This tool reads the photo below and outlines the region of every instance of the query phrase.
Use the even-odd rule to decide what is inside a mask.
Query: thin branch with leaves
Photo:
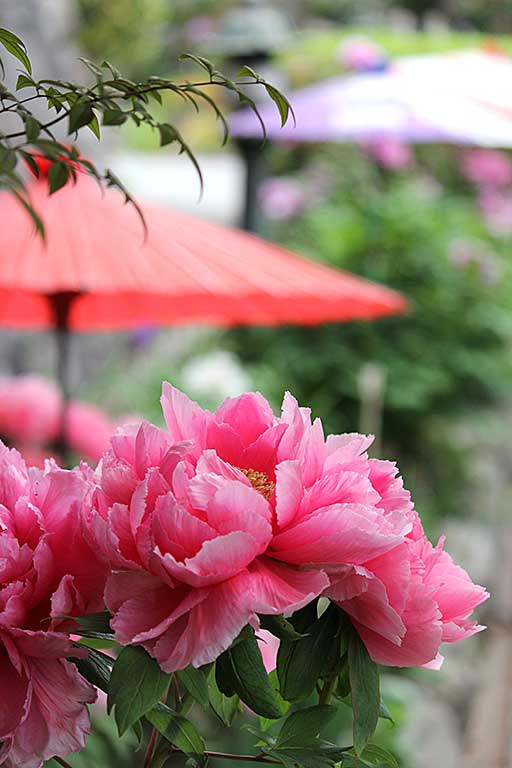
[[[19,74],[14,92],[0,81],[0,186],[13,192],[31,216],[38,232],[44,236],[44,224],[32,206],[21,170],[23,163],[27,163],[35,175],[39,176],[39,167],[32,157],[34,152],[48,160],[50,164],[48,178],[50,194],[76,178],[76,171],[81,170],[91,175],[101,184],[115,188],[141,213],[134,199],[116,175],[109,169],[100,170],[91,162],[80,156],[76,148],[56,139],[52,129],[64,125],[67,135],[75,139],[82,128],[88,128],[100,140],[102,126],[120,126],[130,121],[137,126],[146,125],[158,133],[161,146],[176,144],[179,153],[187,156],[197,172],[202,190],[202,173],[194,151],[175,125],[158,119],[153,108],[163,102],[163,94],[171,94],[183,100],[198,112],[204,105],[212,110],[222,126],[222,143],[226,143],[229,133],[226,118],[214,97],[206,91],[220,88],[233,93],[239,103],[252,109],[259,119],[265,138],[265,127],[254,98],[247,93],[251,86],[262,86],[278,108],[283,126],[293,113],[290,104],[284,95],[249,67],[242,67],[235,80],[229,78],[205,58],[186,52],[179,60],[193,62],[207,75],[194,82],[151,76],[145,82],[135,82],[125,77],[108,60],[99,65],[86,59],[80,59],[94,79],[89,85],[56,79],[35,80],[26,48],[22,40],[9,30],[0,28],[0,44],[23,65],[24,71]],[[10,132],[2,131],[1,115],[19,118],[19,128]],[[42,102],[48,113],[48,120],[41,121],[30,108]],[[5,80],[5,69],[0,57],[0,70]],[[31,95],[20,97],[28,88]]]

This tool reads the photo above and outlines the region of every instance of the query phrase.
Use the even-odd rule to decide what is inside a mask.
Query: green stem
[[[158,730],[155,728],[153,728],[148,744],[145,755],[144,761],[143,768],[149,768],[152,761],[159,734]]]
[[[324,683],[320,692],[319,701],[319,705],[325,705],[329,704],[332,698],[336,685],[337,679],[336,675],[332,675],[326,679]]]
[[[72,768],[72,766],[66,761],[62,758],[55,755],[52,759],[57,763],[65,768]]]

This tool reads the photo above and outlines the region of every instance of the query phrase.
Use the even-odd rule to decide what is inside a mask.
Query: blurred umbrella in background
[[[49,196],[48,182],[43,173],[30,184],[31,201],[45,223],[46,243],[34,234],[32,223],[14,197],[7,193],[0,193],[0,228],[2,232],[2,257],[0,261],[0,325],[13,329],[55,329],[58,343],[58,377],[64,404],[61,426],[61,450],[66,451],[67,404],[70,398],[68,361],[70,331],[118,330],[152,326],[200,323],[225,326],[247,325],[314,324],[372,318],[406,311],[406,302],[400,294],[352,275],[303,259],[255,236],[163,208],[148,205],[143,207],[148,237],[133,206],[125,205],[117,192],[101,190],[93,180],[81,173],[77,180]]]
[[[491,147],[512,147],[512,60],[501,53],[482,50],[468,50],[456,52],[400,57],[378,70],[329,78],[288,95],[296,116],[296,124],[289,123],[283,128],[275,114],[264,105],[259,109],[269,137],[274,140],[304,142],[359,142],[391,138],[420,143],[447,143]],[[258,137],[259,123],[246,109],[233,115],[231,119],[231,134],[240,137]]]

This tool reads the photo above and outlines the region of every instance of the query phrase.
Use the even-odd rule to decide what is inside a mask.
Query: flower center
[[[249,480],[254,489],[260,493],[265,499],[269,500],[274,493],[275,483],[269,480],[269,479],[265,473],[251,469],[239,469]]]

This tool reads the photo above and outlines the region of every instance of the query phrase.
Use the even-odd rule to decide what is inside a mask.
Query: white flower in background
[[[251,382],[249,377],[236,356],[226,350],[217,350],[192,359],[183,367],[182,376],[183,387],[191,396],[199,398],[207,398],[221,401],[227,397],[236,397],[251,388]]]

